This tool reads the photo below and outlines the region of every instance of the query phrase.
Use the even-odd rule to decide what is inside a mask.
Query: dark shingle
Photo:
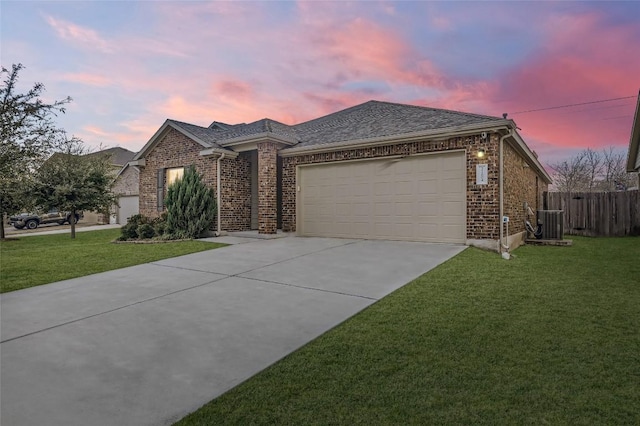
[[[210,145],[212,147],[219,147],[216,141],[216,134],[220,133],[220,131],[195,125],[174,120],[168,120],[173,124],[196,137],[206,144]]]
[[[295,146],[302,146],[405,134],[414,132],[448,128],[465,125],[502,120],[500,118],[447,110],[377,101],[371,101],[316,119],[293,126],[301,143]]]
[[[87,154],[88,157],[104,155],[111,156],[111,163],[114,165],[122,166],[126,164],[133,159],[136,153],[120,147],[115,147],[107,149]]]
[[[291,126],[266,118],[247,124],[230,125],[223,123],[215,122],[208,128],[173,120],[169,121],[213,147],[219,147],[229,141],[265,133],[269,133],[287,140],[300,142],[295,146],[303,146],[398,135],[428,130],[443,129],[466,125],[502,120],[501,118],[440,109],[377,101],[371,101],[312,120]]]

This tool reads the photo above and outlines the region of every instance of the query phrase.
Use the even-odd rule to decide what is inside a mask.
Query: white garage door
[[[466,180],[464,151],[401,158],[333,163],[299,167],[298,215],[297,219],[300,235],[333,237],[464,243],[466,236]]]
[[[118,223],[123,225],[127,223],[128,218],[133,215],[138,214],[139,210],[139,196],[120,196],[119,201],[120,207],[118,211]]]

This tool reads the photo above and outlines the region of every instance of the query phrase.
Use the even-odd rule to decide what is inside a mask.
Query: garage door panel
[[[417,190],[419,194],[437,194],[439,189],[438,186],[438,179],[434,178],[433,179],[423,180],[419,180],[417,183]]]
[[[412,202],[399,202],[395,204],[395,216],[398,217],[412,217],[415,211],[414,203]]]
[[[461,191],[462,186],[463,188],[463,183],[462,179],[442,179],[442,194],[459,194]]]
[[[301,188],[298,216],[299,229],[302,235],[333,236],[357,238],[376,238],[429,241],[464,242],[466,225],[466,178],[464,152],[409,157],[401,159],[335,163],[300,167]],[[316,187],[333,188],[320,191]]]
[[[412,181],[397,181],[394,186],[395,194],[398,195],[410,195],[414,194],[414,186]]]
[[[136,194],[136,196],[120,196],[118,202],[119,205],[118,212],[117,222],[123,225],[127,223],[129,218],[134,215],[139,213],[139,198]]]
[[[391,195],[393,193],[392,190],[393,186],[391,182],[375,182],[374,185],[374,194],[377,196]]]
[[[390,217],[393,213],[393,203],[391,202],[379,202],[374,204],[374,214],[376,217],[381,216]]]
[[[442,208],[441,212],[445,217],[457,217],[461,216],[461,211],[463,207],[463,203],[459,201],[445,201],[441,203]]]

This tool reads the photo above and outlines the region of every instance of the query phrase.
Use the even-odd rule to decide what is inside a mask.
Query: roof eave
[[[206,157],[209,156],[218,156],[225,155],[225,157],[230,158],[236,158],[239,154],[240,153],[230,150],[221,148],[217,148],[213,147],[214,148],[210,148],[200,151],[199,154]]]
[[[409,142],[427,138],[432,139],[439,139],[466,135],[478,131],[489,131],[503,129],[506,127],[515,128],[514,120],[497,120],[489,122],[477,123],[469,125],[455,126],[386,136],[351,140],[297,147],[286,148],[279,153],[283,157],[289,157],[302,154],[357,148]]]
[[[627,167],[627,172],[640,172],[640,100],[640,92],[639,90],[635,114],[633,122],[628,152]]]
[[[223,141],[218,142],[219,145],[225,147],[230,147],[238,145],[243,145],[248,143],[267,142],[267,141],[279,143],[288,146],[292,146],[298,143],[297,139],[290,138],[275,134],[271,132],[261,132],[263,133],[258,133],[247,136],[243,136],[230,139]]]
[[[529,160],[530,165],[534,166],[534,167],[548,184],[552,184],[552,178],[547,172],[544,167],[526,144],[522,138],[519,134],[516,129],[513,129],[512,139],[516,142],[516,149]]]

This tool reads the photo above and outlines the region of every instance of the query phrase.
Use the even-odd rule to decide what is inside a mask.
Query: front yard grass
[[[495,254],[471,248],[428,273],[178,422],[177,425],[232,425],[267,424],[291,425],[412,424],[640,424],[640,238],[597,239],[575,238],[573,247],[547,247],[525,246],[515,251],[513,260],[505,261]]]
[[[96,231],[80,232],[76,234],[76,238],[72,240],[68,234],[62,234],[24,237],[16,240],[0,241],[0,292],[7,292],[53,282],[135,265],[221,247],[225,244],[196,241],[188,241],[152,244],[112,244],[111,242],[120,235],[120,229],[109,229]]]

